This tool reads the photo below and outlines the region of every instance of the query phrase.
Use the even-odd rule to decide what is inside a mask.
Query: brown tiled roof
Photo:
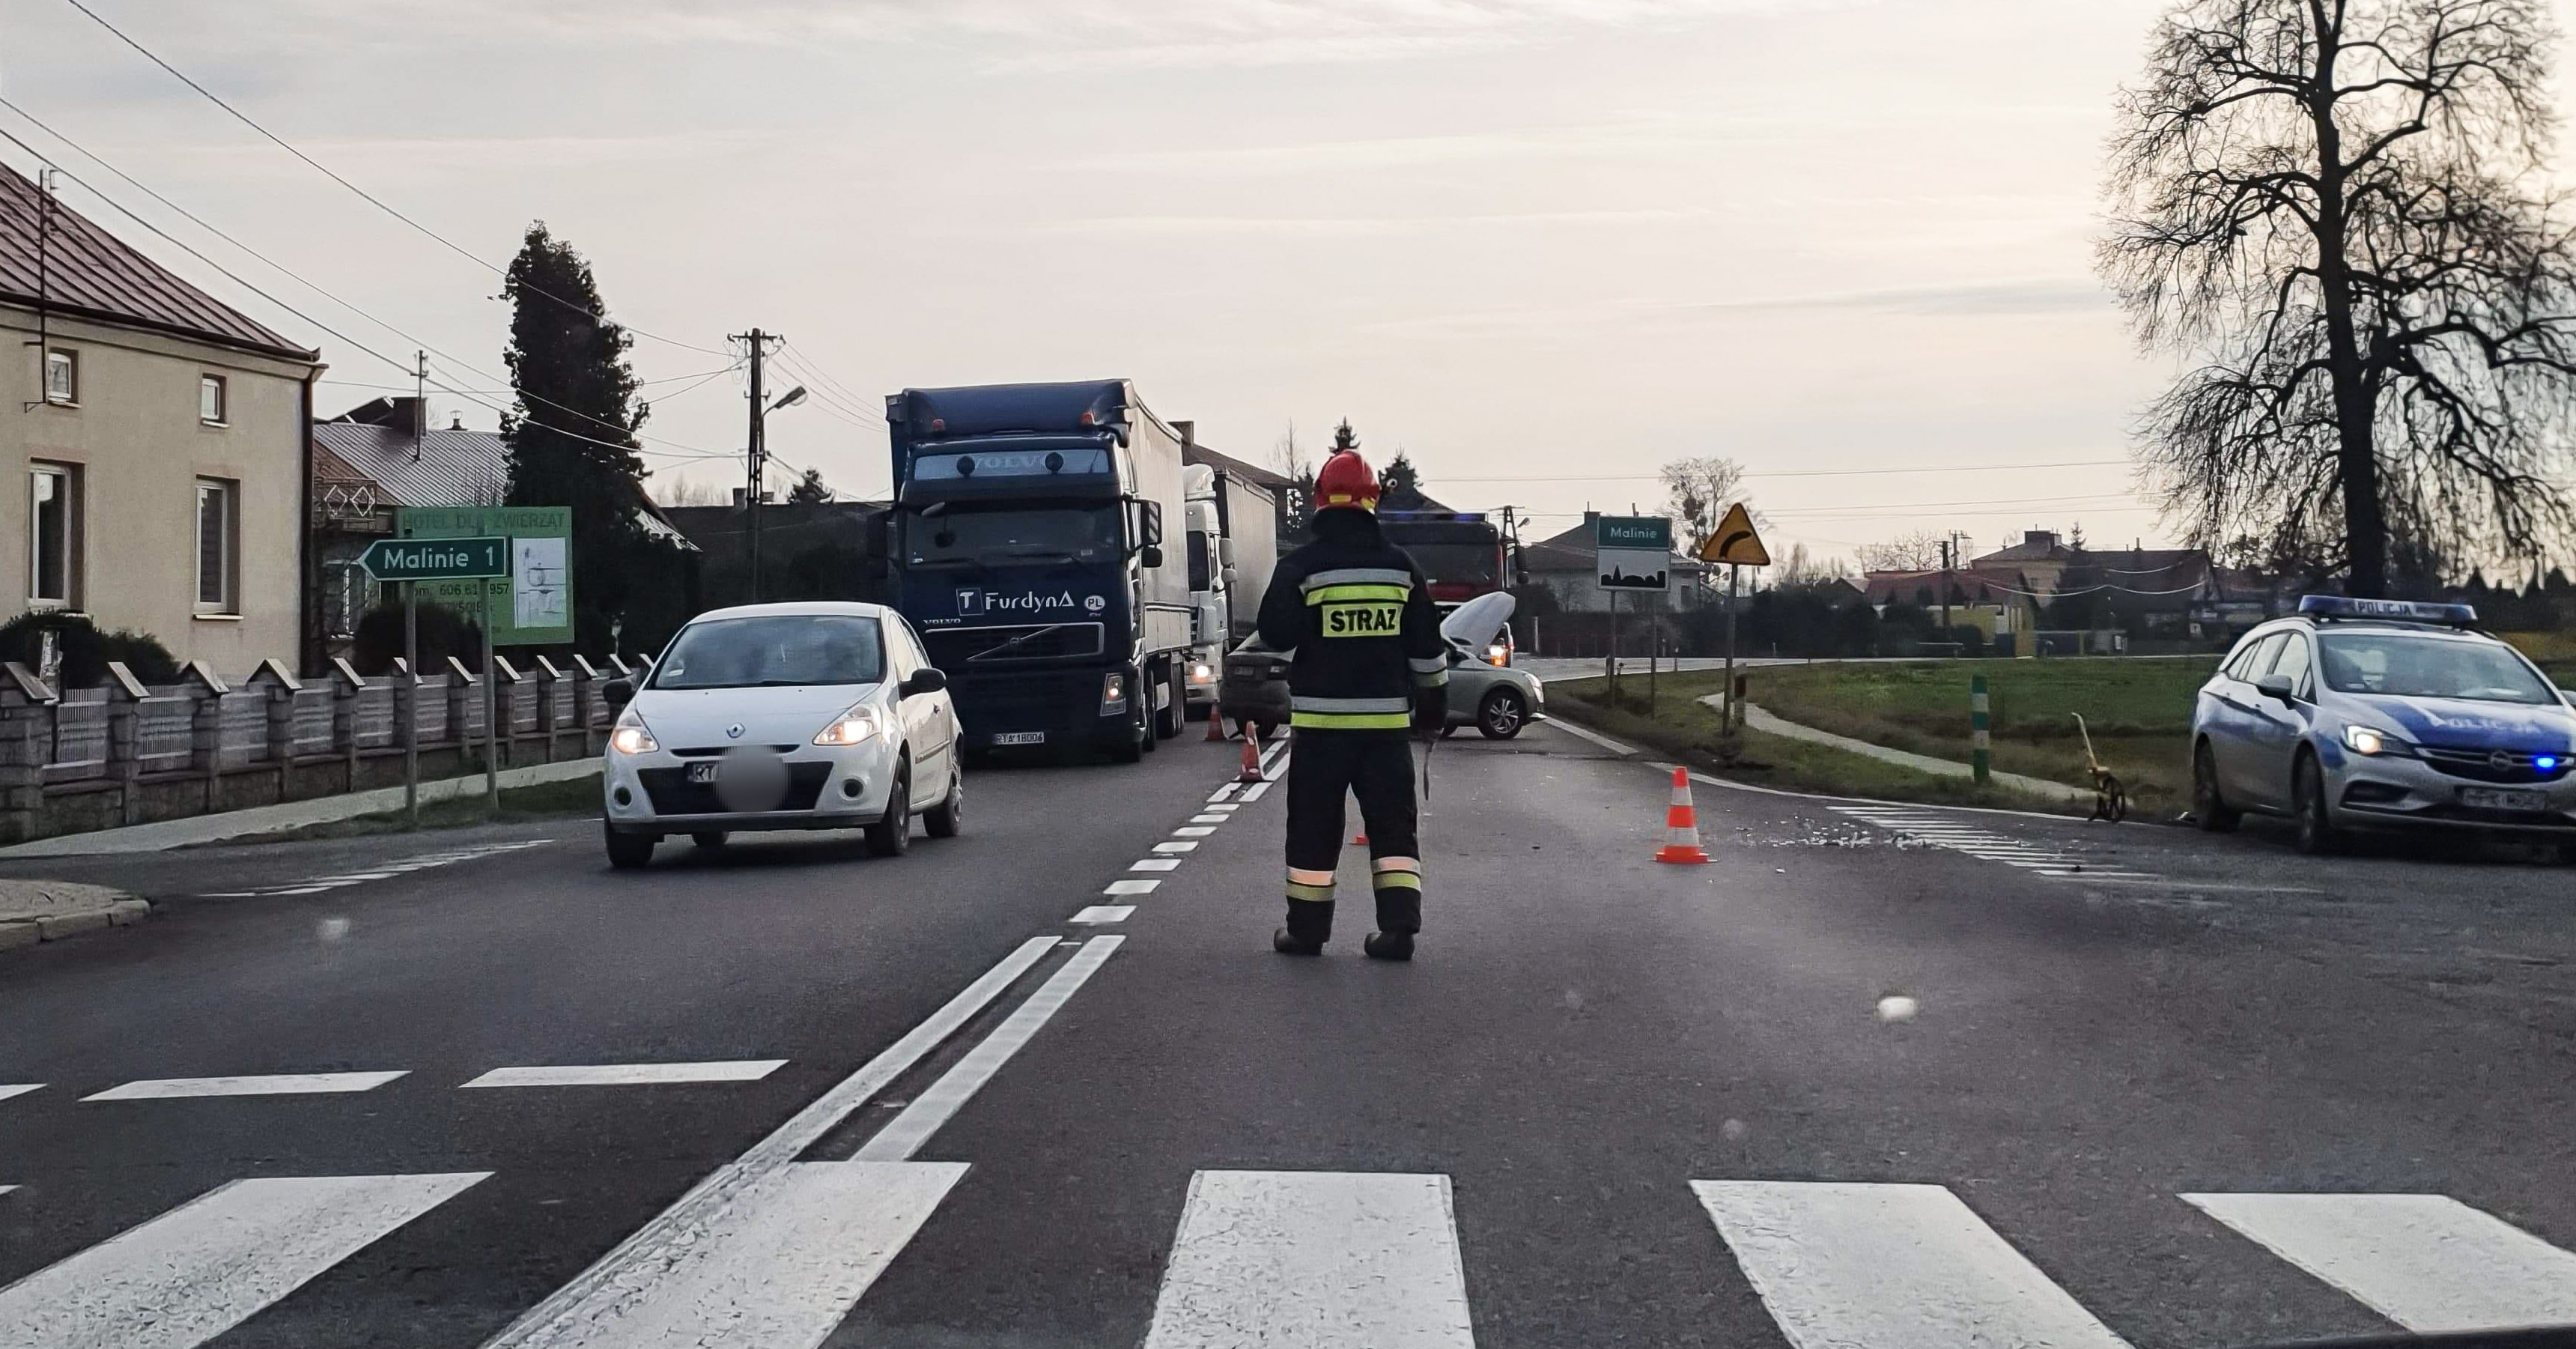
[[[45,306],[80,317],[131,325],[299,361],[317,360],[318,353],[301,347],[178,277],[57,199],[52,206],[48,226],[43,198],[33,181],[0,164],[0,302]]]

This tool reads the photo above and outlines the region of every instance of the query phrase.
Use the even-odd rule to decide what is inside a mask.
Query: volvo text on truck
[[[1181,440],[1140,402],[1128,382],[1115,380],[906,390],[887,399],[896,500],[890,545],[897,572],[898,607],[922,634],[933,663],[946,673],[967,749],[1027,746],[1094,748],[1129,762],[1181,729],[1193,622],[1184,550],[1165,543],[1165,522],[1184,520]]]

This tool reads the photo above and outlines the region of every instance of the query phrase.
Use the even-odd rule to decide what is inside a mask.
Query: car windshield
[[[958,509],[912,518],[906,530],[907,556],[914,565],[1017,559],[1086,562],[1116,561],[1123,555],[1119,515],[1113,507],[1049,509]]]
[[[872,683],[882,678],[884,666],[878,619],[858,616],[781,614],[709,620],[691,624],[679,634],[655,671],[650,688],[672,690]]]
[[[2339,692],[2537,704],[2556,702],[2555,694],[2509,649],[2487,642],[2402,633],[2352,632],[2323,634],[2320,641],[2326,685]]]

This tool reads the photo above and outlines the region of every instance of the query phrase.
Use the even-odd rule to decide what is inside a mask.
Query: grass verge
[[[476,825],[599,815],[602,788],[596,776],[587,776],[502,789],[498,812],[488,810],[481,791],[423,803],[419,811],[421,831],[461,828]],[[221,840],[226,845],[331,839],[410,832],[403,810],[396,810],[307,825],[291,829]]]
[[[1647,746],[1686,764],[1750,784],[1804,792],[1925,803],[2069,812],[2066,803],[2027,796],[1998,786],[1979,787],[1967,779],[1941,777],[1830,746],[1748,730],[1729,736],[1720,731],[1718,711],[1695,701],[1698,695],[1716,691],[1716,676],[1688,696],[1678,696],[1675,687],[1694,675],[1664,677],[1655,716],[1646,715],[1641,681],[1622,680],[1620,705],[1609,706],[1603,679],[1549,681],[1549,711],[1613,736]]]

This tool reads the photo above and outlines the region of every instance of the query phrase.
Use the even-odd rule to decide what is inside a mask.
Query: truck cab
[[[920,632],[933,663],[945,673],[968,750],[1027,746],[1090,748],[1130,762],[1179,730],[1193,623],[1184,558],[1165,540],[1166,520],[1182,517],[1179,443],[1121,380],[909,390],[887,399],[896,492],[889,546],[897,569],[898,607]]]

